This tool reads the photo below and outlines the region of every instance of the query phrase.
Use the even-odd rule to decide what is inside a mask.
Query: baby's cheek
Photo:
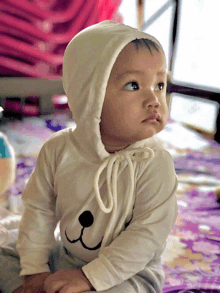
[[[165,103],[164,103],[162,111],[162,116],[163,114],[164,119],[168,119],[169,113],[168,105]]]
[[[168,119],[168,113],[165,115],[164,116],[162,120],[162,127],[164,128],[166,126]]]
[[[133,108],[133,112],[134,114],[138,114],[140,112],[140,108],[138,106],[134,106]]]

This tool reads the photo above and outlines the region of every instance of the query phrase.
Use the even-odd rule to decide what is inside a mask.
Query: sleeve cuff
[[[119,284],[123,281],[112,266],[108,261],[103,255],[100,255],[100,256],[89,263],[82,267],[82,269],[84,273],[91,283],[95,290],[100,291],[106,290],[114,286]]]
[[[46,250],[43,254],[41,251],[40,256],[38,252],[31,251],[22,256],[20,256],[21,267],[22,269],[20,273],[20,276],[29,275],[45,272],[50,272],[50,269],[48,263],[48,253]]]

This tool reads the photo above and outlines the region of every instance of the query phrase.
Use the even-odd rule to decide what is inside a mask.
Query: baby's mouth
[[[155,118],[157,117],[153,118],[149,117],[149,118],[143,120],[142,123],[148,122],[151,121],[155,121],[159,122],[160,121],[159,118]]]

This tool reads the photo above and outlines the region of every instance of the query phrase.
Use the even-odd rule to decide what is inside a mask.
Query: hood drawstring
[[[134,192],[134,169],[132,161],[137,161],[141,162],[153,158],[154,154],[153,150],[149,148],[145,147],[140,149],[132,149],[119,151],[107,157],[105,161],[101,165],[98,170],[95,176],[94,182],[94,186],[96,198],[100,208],[104,213],[108,213],[112,212],[109,225],[108,226],[102,241],[100,252],[105,246],[108,241],[109,235],[111,235],[112,229],[115,225],[117,209],[117,183],[119,164],[125,159],[127,162],[129,169],[130,176],[129,180],[130,186],[130,191],[127,197],[126,202],[126,208],[118,224],[116,229],[113,234],[113,239],[115,239],[119,234],[124,224],[126,218],[131,208],[132,208]],[[105,206],[101,198],[99,188],[99,179],[101,174],[106,167],[107,169],[107,176],[108,202],[109,202],[108,206]]]

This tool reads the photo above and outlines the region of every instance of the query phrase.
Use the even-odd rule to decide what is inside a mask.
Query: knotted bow
[[[105,213],[109,213],[112,211],[110,222],[108,226],[102,241],[101,250],[105,247],[109,237],[110,236],[115,225],[117,209],[117,182],[119,166],[122,161],[126,160],[129,168],[130,180],[128,180],[130,184],[130,191],[126,199],[127,201],[126,208],[113,234],[113,239],[118,236],[122,228],[133,203],[134,191],[135,186],[134,185],[134,169],[132,161],[136,161],[141,162],[153,158],[154,154],[153,150],[149,148],[145,147],[140,149],[133,149],[123,150],[116,152],[112,155],[108,156],[104,162],[100,166],[95,176],[94,185],[95,193],[97,201],[101,210]],[[101,174],[106,167],[107,169],[107,179],[108,199],[109,205],[106,207],[103,202],[100,195],[99,186],[99,180]]]

